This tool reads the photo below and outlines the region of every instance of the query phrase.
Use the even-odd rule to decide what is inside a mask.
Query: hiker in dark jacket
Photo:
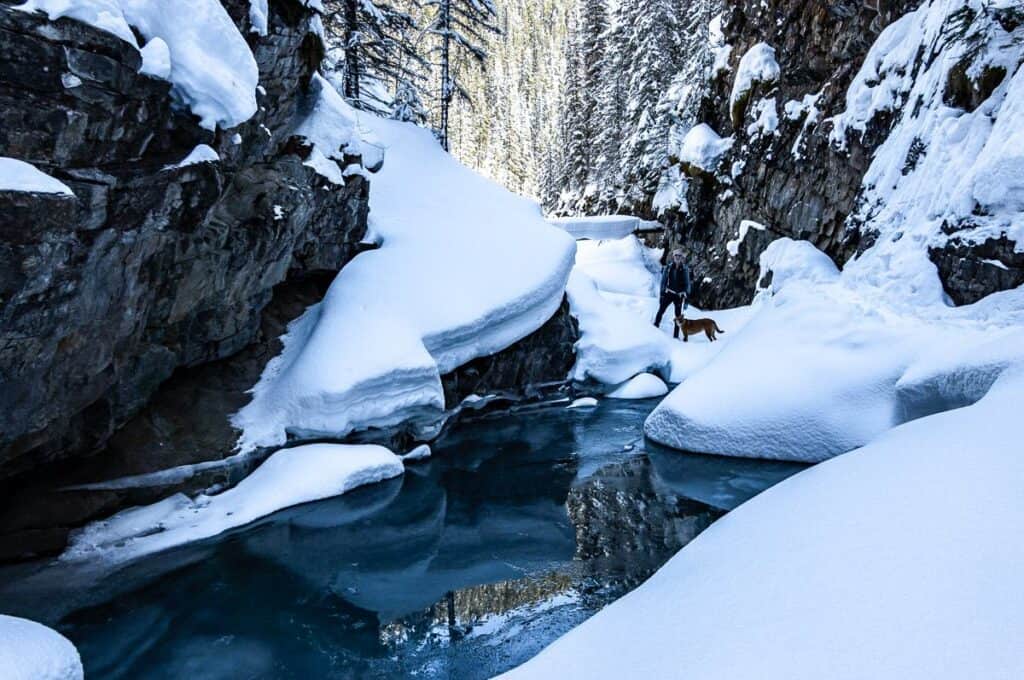
[[[672,254],[671,262],[663,271],[660,288],[660,299],[659,308],[654,323],[656,327],[660,327],[663,316],[670,304],[674,305],[675,316],[678,317],[682,315],[683,306],[689,297],[691,288],[690,271],[688,265],[683,262],[683,252],[677,248]],[[680,331],[678,325],[674,324],[673,338],[678,338]]]

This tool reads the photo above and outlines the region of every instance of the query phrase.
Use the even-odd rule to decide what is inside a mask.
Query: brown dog
[[[693,319],[686,319],[682,316],[675,317],[675,323],[683,333],[683,342],[688,342],[688,335],[696,335],[703,331],[711,342],[716,341],[716,333],[724,333],[725,331],[719,328],[714,320],[709,318]]]

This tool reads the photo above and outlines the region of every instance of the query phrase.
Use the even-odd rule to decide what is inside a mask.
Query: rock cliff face
[[[725,3],[721,30],[729,49],[728,67],[717,71],[700,105],[697,121],[709,124],[721,137],[733,136],[732,150],[722,158],[718,174],[699,174],[688,182],[689,215],[670,215],[669,224],[675,231],[672,244],[684,248],[694,266],[694,297],[698,305],[721,307],[747,303],[752,298],[758,273],[758,256],[771,241],[782,236],[809,240],[841,264],[856,251],[859,235],[843,227],[853,209],[873,146],[881,141],[876,134],[854,141],[844,153],[830,147],[825,119],[845,108],[845,93],[875,38],[888,23],[918,3],[914,0],[874,3],[851,0],[828,2],[801,0],[731,0]],[[733,82],[743,54],[762,41],[773,47],[781,75],[771,82],[756,82],[747,94],[732,101]],[[747,131],[758,115],[750,110],[753,104],[762,98],[774,98],[778,126],[775,135],[758,128]],[[783,103],[818,96],[812,107],[789,119],[783,111]],[[766,229],[748,229],[734,256],[726,245],[737,237],[742,220],[754,221]]]
[[[809,240],[841,266],[871,243],[874,235],[855,219],[862,182],[876,149],[883,143],[903,110],[879,112],[867,125],[863,135],[848,135],[843,149],[829,139],[834,123],[829,119],[846,109],[845,95],[876,38],[885,27],[920,4],[919,0],[894,0],[821,2],[816,0],[726,0],[722,17],[722,56],[698,106],[696,121],[706,123],[724,138],[732,136],[732,145],[714,172],[703,172],[678,164],[686,180],[687,213],[670,213],[665,220],[674,231],[670,244],[686,250],[695,270],[695,300],[698,305],[722,307],[749,302],[755,289],[759,255],[771,241],[783,236]],[[1024,269],[1011,241],[1004,240],[973,244],[955,241],[929,252],[949,296],[958,304],[973,302],[986,294],[1024,284]],[[748,90],[739,94],[734,87],[743,56],[761,41],[772,47],[778,66],[778,77],[753,77]],[[950,92],[951,104],[968,110],[977,105],[977,84],[968,83],[958,100],[955,86]]]
[[[248,32],[248,2],[237,0],[224,4],[251,42],[260,70],[259,111],[250,121],[231,131],[205,131],[191,114],[173,105],[168,82],[141,75],[139,52],[114,36],[79,22],[20,12],[0,2],[0,152],[32,163],[71,186],[76,199],[0,192],[0,458],[0,477],[71,455],[97,451],[139,410],[176,368],[201,365],[236,353],[256,338],[262,312],[276,283],[323,271],[335,271],[353,256],[366,228],[368,184],[354,177],[343,187],[330,184],[303,165],[305,149],[289,132],[305,104],[303,96],[323,50],[313,31],[314,14],[295,0],[274,2],[269,36],[260,39]],[[176,167],[200,142],[216,149],[221,161]]]

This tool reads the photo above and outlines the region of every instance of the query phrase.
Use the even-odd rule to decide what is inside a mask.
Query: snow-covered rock
[[[165,169],[169,170],[178,169],[194,165],[205,163],[215,163],[221,161],[218,153],[211,147],[205,144],[199,144],[180,162],[166,166]]]
[[[268,0],[250,0],[250,10],[249,14],[251,26],[251,31],[256,33],[261,36],[267,36],[269,24],[268,21],[269,14],[268,5]]]
[[[151,505],[123,511],[108,519],[95,522],[76,532],[61,559],[67,561],[98,559],[121,562],[215,536],[258,520],[284,508],[343,494],[355,488],[401,475],[404,471],[402,459],[384,447],[371,445],[311,444],[278,451],[235,487],[214,496],[201,495],[194,499],[178,494]]]
[[[734,78],[730,101],[730,110],[735,111],[738,102],[744,99],[754,86],[760,84],[766,85],[776,82],[782,73],[776,58],[774,48],[764,42],[759,42],[751,47],[741,58]]]
[[[17,159],[0,156],[0,191],[10,191],[35,193],[58,194],[68,196],[75,196],[70,188],[62,182],[39,170],[34,166],[28,163]]]
[[[161,37],[154,37],[142,47],[140,51],[143,61],[140,72],[160,79],[169,79],[172,67],[170,51],[166,42]]]
[[[726,249],[730,257],[737,256],[740,246],[745,239],[748,232],[752,229],[760,231],[765,231],[765,226],[757,222],[750,220],[741,220],[736,238],[728,241],[726,244]]]
[[[1019,416],[1024,373],[1005,373],[977,404],[905,424],[863,448],[797,474],[740,506],[700,535],[638,589],[614,603],[503,678],[731,678],[860,680],[864,678],[943,679],[1024,677],[1020,632],[1024,626],[1024,590],[1019,585],[1024,543],[1015,539],[1024,520],[1024,457],[1020,456]]]
[[[84,673],[79,653],[69,640],[57,632],[41,624],[29,620],[0,614],[0,675],[6,680],[82,680]]]
[[[665,395],[669,391],[664,382],[656,376],[649,373],[642,373],[625,382],[607,395],[608,398],[621,399],[646,399]]]
[[[394,425],[415,415],[436,421],[445,406],[440,376],[475,358],[496,353],[540,328],[556,312],[562,300],[576,245],[568,234],[546,223],[537,204],[514,195],[459,164],[422,128],[352,111],[322,85],[321,112],[299,130],[325,153],[352,139],[331,126],[342,112],[349,117],[363,139],[374,139],[386,152],[386,162],[370,184],[371,213],[380,248],[359,255],[339,273],[322,303],[310,309],[290,327],[283,353],[269,364],[254,391],[252,402],[235,417],[243,449],[283,444],[288,432],[341,437],[356,429]]]
[[[252,52],[219,0],[176,0],[172,3],[149,0],[28,0],[15,8],[27,11],[43,11],[52,19],[69,17],[112,33],[136,48],[140,47],[131,29],[137,30],[148,42],[142,50],[144,73],[170,80],[174,86],[173,93],[199,117],[202,126],[212,130],[218,126],[231,128],[251,118],[258,108],[255,97],[259,74]]]
[[[712,173],[716,171],[723,156],[732,148],[733,142],[732,137],[722,138],[709,126],[705,123],[700,123],[689,130],[683,140],[678,153],[680,162],[685,165],[705,172]]]

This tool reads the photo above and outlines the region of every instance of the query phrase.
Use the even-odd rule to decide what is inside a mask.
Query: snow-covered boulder
[[[750,99],[750,94],[756,88],[760,88],[761,94],[766,94],[768,88],[778,80],[781,74],[781,70],[777,61],[774,48],[764,42],[759,42],[751,47],[741,58],[737,68],[730,97],[730,111],[734,127],[740,127]]]
[[[772,242],[762,253],[759,260],[762,287],[766,288],[772,292],[779,292],[790,280],[802,280],[815,283],[828,283],[836,281],[839,276],[839,270],[828,256],[813,246],[810,242],[781,237]]]
[[[895,678],[918,680],[1024,677],[1020,635],[1024,622],[1024,592],[1018,578],[1024,559],[1024,542],[1015,539],[1024,521],[1024,457],[1020,456],[1019,416],[1024,374],[1004,375],[977,404],[908,423],[861,449],[795,475],[730,512],[684,548],[644,584],[561,638],[532,660],[502,677],[511,680],[559,678],[752,678],[788,680]]]
[[[84,673],[79,653],[69,640],[57,632],[41,624],[29,620],[0,614],[0,675],[6,680],[82,680]]]
[[[708,124],[700,123],[689,130],[683,140],[678,152],[679,161],[685,171],[691,175],[698,174],[702,172],[712,174],[717,170],[723,156],[733,147],[733,137],[721,138]]]

